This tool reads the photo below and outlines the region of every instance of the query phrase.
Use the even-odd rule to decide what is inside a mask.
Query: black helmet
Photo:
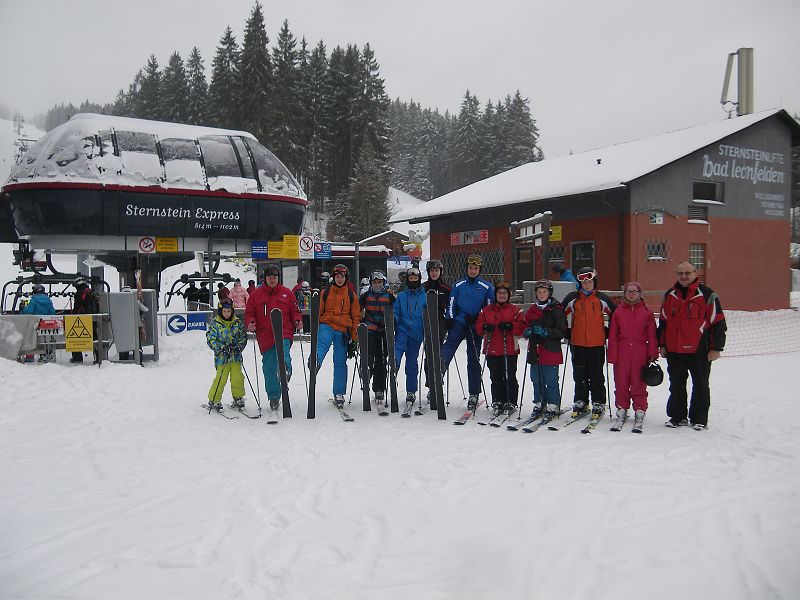
[[[438,268],[443,273],[443,265],[441,261],[437,259],[431,259],[426,262],[426,272],[430,273],[430,268]]]
[[[275,263],[269,263],[265,265],[264,272],[264,277],[269,276],[280,276],[280,270],[279,266]]]
[[[40,283],[34,283],[32,287],[32,291],[34,294],[41,293],[45,293],[46,291],[44,286]]]
[[[663,371],[657,362],[653,362],[642,368],[642,378],[646,385],[653,387],[660,385],[663,381],[664,377]]]

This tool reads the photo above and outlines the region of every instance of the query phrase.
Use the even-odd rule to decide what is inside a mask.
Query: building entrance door
[[[583,241],[581,242],[573,242],[571,245],[571,270],[576,275],[581,268],[586,267],[595,268],[595,245],[593,241]]]
[[[525,247],[519,247],[516,249],[515,264],[515,280],[513,283],[515,290],[522,289],[524,281],[530,281],[534,280],[535,271],[534,266],[534,247],[532,245]]]

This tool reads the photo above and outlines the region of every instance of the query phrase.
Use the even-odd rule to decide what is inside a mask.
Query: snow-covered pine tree
[[[208,121],[207,111],[208,97],[208,87],[205,75],[205,71],[204,62],[197,47],[193,47],[186,64],[188,85],[188,100],[186,116],[186,123],[194,125],[205,125]]]
[[[325,197],[328,180],[328,160],[330,155],[329,144],[330,89],[327,57],[324,43],[321,40],[311,52],[306,64],[301,66],[302,74],[300,82],[300,100],[303,104],[301,132],[301,138],[305,154],[302,167],[305,191],[314,211],[322,213],[325,209]]]
[[[510,163],[508,169],[533,161],[542,160],[543,154],[538,145],[538,129],[530,113],[529,102],[527,98],[522,98],[518,89],[512,97],[506,97],[506,111],[508,148]]]
[[[334,218],[335,226],[335,241],[352,241],[361,240],[386,230],[391,212],[388,193],[389,180],[384,162],[377,157],[369,143],[364,143],[354,173],[350,180],[346,193],[340,195],[337,200]]]
[[[330,117],[331,126],[330,133],[330,162],[328,198],[335,198],[338,203],[349,182],[355,160],[354,151],[354,123],[356,102],[361,92],[359,86],[360,52],[356,46],[349,45],[345,51],[338,45],[331,53],[329,67],[331,96]]]
[[[300,160],[298,141],[301,116],[298,107],[300,103],[300,56],[296,39],[289,29],[288,21],[284,20],[272,53],[275,77],[271,108],[271,130],[270,135],[271,149],[294,174],[298,171]]]
[[[174,122],[185,123],[188,111],[189,97],[189,88],[184,64],[180,54],[176,51],[171,55],[167,66],[164,71],[161,83],[161,115],[164,120]]]
[[[273,80],[272,65],[268,46],[269,40],[266,31],[261,2],[256,2],[246,23],[245,31],[240,60],[241,76],[241,93],[240,102],[241,128],[255,135],[266,147],[272,144],[271,136],[270,105],[273,94]]]
[[[139,101],[136,107],[136,116],[141,118],[155,120],[161,120],[161,81],[162,75],[155,55],[151,55],[143,71],[138,97]]]
[[[220,41],[214,58],[212,62],[212,75],[209,87],[209,104],[208,109],[211,122],[218,127],[235,129],[239,127],[239,102],[241,81],[239,71],[239,48],[234,36],[230,27],[228,25]]]
[[[482,145],[480,136],[481,132],[480,122],[481,116],[479,99],[467,90],[463,99],[459,115],[456,121],[451,157],[452,171],[451,169],[452,189],[458,189],[481,179],[481,149]]]

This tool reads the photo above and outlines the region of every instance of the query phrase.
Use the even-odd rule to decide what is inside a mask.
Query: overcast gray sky
[[[284,18],[298,39],[305,36],[311,46],[323,39],[329,51],[337,45],[371,43],[391,98],[415,99],[425,106],[456,112],[467,87],[484,103],[518,90],[529,100],[541,134],[541,145],[549,158],[724,118],[719,102],[727,54],[743,46],[755,47],[755,110],[782,107],[800,114],[800,38],[795,31],[800,19],[800,3],[796,0],[671,0],[663,3],[644,0],[571,1],[515,0],[275,0],[263,2],[271,46]],[[198,45],[209,69],[217,43],[228,24],[240,42],[253,0],[82,0],[66,1],[0,0],[0,101],[28,116],[44,112],[56,102],[112,101],[153,52],[163,67],[174,49],[185,58],[193,45]]]

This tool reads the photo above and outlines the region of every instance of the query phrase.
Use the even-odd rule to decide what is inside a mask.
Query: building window
[[[669,240],[657,239],[649,239],[645,241],[645,246],[646,260],[649,262],[665,262],[669,259],[671,247]]]
[[[708,206],[696,206],[690,205],[688,208],[688,223],[704,224],[708,224]]]
[[[689,243],[689,261],[697,270],[701,272],[705,270],[705,265],[706,245],[701,243]]]
[[[506,277],[504,271],[504,253],[501,251],[484,251],[476,252],[444,252],[442,256],[442,261],[444,268],[444,273],[443,278],[449,285],[465,276],[468,256],[475,254],[480,255],[483,263],[480,276],[486,280],[493,283],[500,280],[500,279],[510,279],[510,274]]]
[[[696,203],[705,204],[724,204],[724,186],[722,182],[702,181],[692,181],[692,201]]]
[[[549,258],[550,262],[564,263],[566,254],[565,248],[563,242],[554,242],[549,245]]]
[[[664,216],[663,211],[659,210],[654,210],[649,212],[649,223],[652,225],[663,225],[664,220]]]

